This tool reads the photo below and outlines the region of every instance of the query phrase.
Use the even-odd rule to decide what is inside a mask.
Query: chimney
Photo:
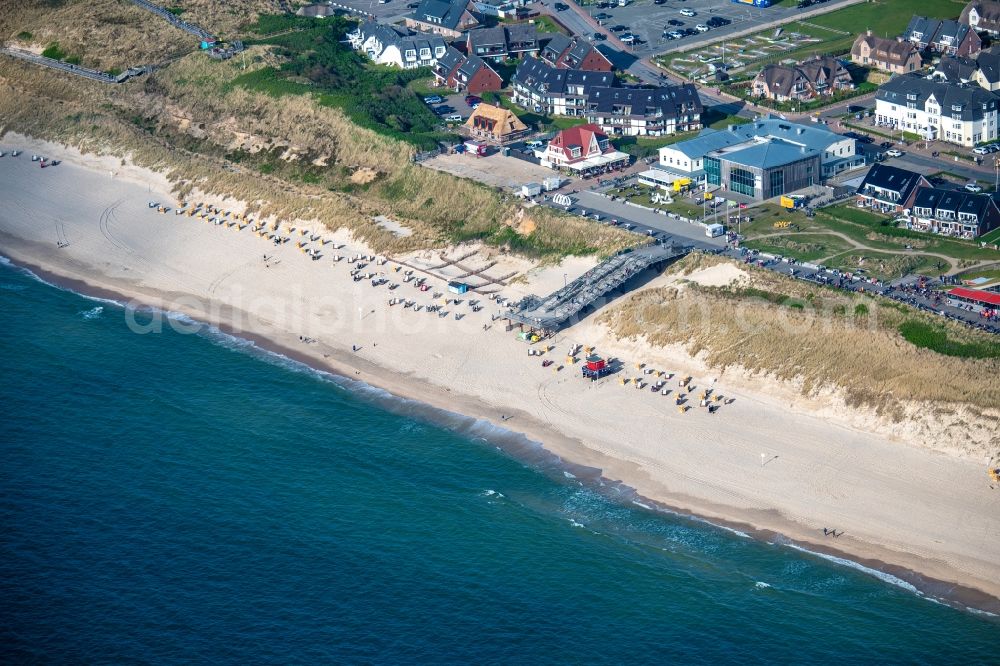
[[[872,32],[871,29],[868,29],[866,34],[868,35],[866,36],[872,36]]]

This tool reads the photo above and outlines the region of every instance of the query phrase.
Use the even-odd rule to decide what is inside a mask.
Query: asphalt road
[[[592,220],[595,213],[599,215],[601,224],[614,224],[617,220],[617,225],[636,233],[663,243],[672,242],[708,251],[720,251],[725,248],[725,237],[708,238],[705,234],[704,227],[700,224],[693,224],[685,222],[641,208],[615,201],[589,190],[566,193],[573,199],[573,205],[567,210],[572,214],[585,215]],[[542,204],[561,210],[567,209],[556,205],[549,199]]]
[[[806,281],[854,292],[861,292],[883,296],[967,325],[991,333],[1000,334],[1000,321],[985,319],[976,312],[950,305],[944,295],[930,287],[948,285],[943,279],[928,280],[926,288],[920,288],[916,285],[920,277],[911,275],[888,284],[880,282],[857,273],[849,274],[837,271],[807,266],[793,260],[764,259],[756,252],[741,248],[727,248],[722,254]]]
[[[937,291],[916,288],[918,276],[910,275],[888,284],[866,277],[861,273],[848,274],[804,264],[794,260],[763,259],[758,252],[728,245],[726,236],[711,238],[705,236],[703,225],[683,222],[640,208],[613,201],[594,192],[584,191],[571,193],[574,203],[568,212],[590,216],[597,212],[601,217],[600,223],[608,224],[615,220],[633,232],[661,243],[671,243],[728,256],[739,261],[752,262],[761,267],[798,279],[847,291],[880,295],[947,318],[962,322],[972,327],[1000,335],[1000,321],[988,321],[975,312],[947,304],[946,298]],[[940,278],[928,281],[929,286],[944,284]],[[548,200],[543,205],[563,209]]]

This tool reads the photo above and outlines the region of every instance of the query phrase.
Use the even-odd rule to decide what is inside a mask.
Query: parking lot
[[[478,157],[464,153],[437,156],[423,162],[422,165],[452,174],[460,177],[467,178],[489,185],[506,189],[519,191],[521,186],[530,183],[541,183],[543,179],[558,175],[556,171],[539,165],[538,163],[503,155],[495,152],[483,157]]]
[[[786,19],[816,8],[798,9],[794,0],[786,0],[769,8],[760,8],[731,2],[727,0],[667,0],[662,4],[655,4],[653,0],[634,0],[625,7],[601,8],[596,4],[583,5],[582,9],[593,17],[606,14],[609,18],[599,19],[606,33],[611,26],[623,25],[642,41],[631,48],[631,53],[640,58],[661,53],[669,49],[690,47],[693,43],[714,41],[725,35]],[[664,30],[693,29],[699,24],[707,24],[712,17],[720,17],[730,21],[728,25],[677,40],[671,40],[663,37]],[[574,25],[574,21],[564,18],[571,10],[556,13],[574,32],[592,33],[592,28]],[[840,2],[830,0],[820,5],[827,10],[835,8]],[[689,10],[695,13],[694,17],[681,16],[681,10]],[[683,25],[670,25],[671,20],[678,22]]]
[[[427,103],[433,112],[443,119],[455,115],[460,115],[464,121],[471,115],[473,110],[466,102],[466,93],[454,93],[450,89],[442,87],[434,94],[443,99],[441,103]],[[424,95],[422,99],[427,99],[431,95]]]
[[[347,7],[364,14],[374,15],[380,23],[395,23],[414,10],[406,6],[415,0],[390,0],[382,4],[376,0],[335,0],[334,7],[339,8]]]

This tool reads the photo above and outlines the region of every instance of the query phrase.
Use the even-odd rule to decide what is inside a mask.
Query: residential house
[[[557,68],[609,72],[613,70],[613,64],[589,41],[571,39],[561,34],[553,34],[542,48],[539,55],[540,59],[552,66]]]
[[[535,58],[526,56],[511,79],[512,99],[520,106],[548,115],[585,116],[590,123],[598,124],[607,134],[632,136],[651,135],[656,136],[701,129],[702,104],[695,88],[690,84],[650,89],[620,87],[611,72],[561,69]]]
[[[420,67],[434,67],[438,58],[444,55],[446,48],[444,40],[438,36],[410,32],[372,21],[364,21],[357,29],[346,35],[352,48],[366,54],[370,59],[379,64],[393,65],[405,69],[412,69]]]
[[[948,56],[943,56],[936,66],[931,76],[939,80],[957,83],[967,83],[972,82],[978,69],[978,64],[976,59],[966,57]]]
[[[585,115],[590,123],[598,124],[608,134],[630,136],[664,136],[679,132],[694,131],[702,128],[703,105],[693,83],[658,88],[606,87],[600,86],[592,88],[587,98]]]
[[[960,190],[945,190],[934,188],[923,188],[918,191],[913,202],[910,225],[912,229],[971,239],[986,233],[1000,226],[1000,209],[994,196],[986,194],[975,194]]]
[[[438,62],[433,71],[437,85],[449,87],[457,92],[465,92],[478,95],[490,91],[497,92],[502,88],[503,84],[501,77],[481,58],[473,55],[469,56],[463,54],[453,47],[449,46],[446,53]]]
[[[540,39],[536,26],[525,23],[518,23],[505,26],[508,56],[510,59],[521,58],[527,55],[533,55],[537,56],[540,51]]]
[[[933,74],[934,78],[955,83],[974,83],[987,90],[995,92],[1000,90],[1000,50],[996,47],[981,51],[975,58],[969,58],[946,56],[941,58]]]
[[[864,164],[864,157],[857,154],[855,140],[830,131],[824,127],[810,124],[796,124],[773,116],[742,125],[732,125],[717,132],[704,131],[697,137],[661,149],[659,169],[673,175],[665,179],[684,177],[758,200],[763,200],[822,182],[829,177]]]
[[[958,21],[969,26],[980,33],[986,33],[993,37],[1000,37],[1000,0],[974,0],[965,6]]]
[[[511,80],[512,99],[516,104],[539,113],[563,116],[586,116],[587,104],[592,89],[599,87],[609,87],[615,84],[614,75],[609,72],[559,69],[529,55],[520,63]]]
[[[509,26],[498,26],[491,28],[482,28],[469,31],[466,38],[466,52],[484,59],[499,62],[528,55],[533,55],[539,53],[539,43],[537,29],[531,24],[514,24]]]
[[[851,61],[857,64],[897,74],[912,72],[920,69],[922,61],[918,48],[912,43],[906,41],[877,37],[870,30],[857,37],[851,49]]]
[[[463,32],[479,26],[479,21],[470,10],[469,0],[422,0],[418,7],[404,20],[407,27],[451,38],[460,38]]]
[[[876,94],[875,120],[898,130],[916,134],[928,140],[941,140],[970,147],[980,143],[997,139],[997,96],[979,86],[937,80],[912,74],[893,78],[879,88]]]
[[[932,184],[921,174],[885,164],[875,164],[865,177],[857,191],[857,206],[867,208],[888,214],[896,214],[911,209],[919,188],[929,188]]]
[[[808,100],[821,95],[831,95],[840,90],[850,90],[854,88],[853,80],[848,70],[839,59],[829,56],[817,56],[798,65],[789,66],[777,64],[766,65],[753,81],[751,88],[753,96],[771,99],[777,101],[800,100]]]
[[[480,103],[466,122],[463,128],[470,137],[486,141],[493,144],[506,144],[517,140],[526,135],[529,131],[526,125],[514,114],[509,110],[484,103]]]
[[[541,165],[556,169],[565,168],[581,174],[627,166],[629,162],[629,155],[616,150],[605,133],[597,125],[587,124],[562,130],[548,143],[541,161]]]
[[[951,19],[941,20],[914,15],[902,35],[902,39],[913,43],[919,50],[945,55],[965,57],[974,56],[982,49],[982,40],[976,32],[967,25]]]

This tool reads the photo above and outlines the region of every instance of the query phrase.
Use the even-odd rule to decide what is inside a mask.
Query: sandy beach
[[[275,233],[290,240],[277,245],[236,218],[243,205],[196,194],[190,198],[231,212],[200,217],[176,214],[166,178],[110,158],[83,156],[69,149],[8,134],[0,143],[0,233],[0,254],[77,290],[185,314],[299,360],[441,408],[482,419],[528,436],[567,461],[599,469],[605,478],[623,482],[653,501],[772,539],[778,534],[817,552],[840,553],[869,566],[894,573],[929,594],[1000,614],[1000,491],[990,487],[983,462],[949,455],[857,427],[859,419],[807,408],[791,388],[713,372],[680,349],[648,349],[640,342],[615,340],[593,316],[560,333],[541,358],[528,353],[530,346],[492,317],[501,310],[491,295],[515,300],[528,293],[545,294],[594,266],[594,259],[570,259],[557,266],[535,267],[528,261],[473,246],[366,261],[357,281],[350,258],[374,253],[343,232],[331,232],[301,221],[283,221]],[[669,396],[620,384],[619,376],[588,383],[564,356],[572,345],[596,346],[596,352],[621,359],[628,378],[656,379],[635,366],[671,374]],[[717,285],[741,277],[735,266],[716,266],[685,277]],[[181,321],[126,314],[139,333],[154,334],[159,326],[184,327]],[[691,410],[679,412],[674,400],[679,377],[692,376]],[[448,279],[488,282],[478,294],[448,294]],[[715,414],[697,406],[698,394],[708,388],[723,397]],[[32,152],[63,161],[56,167],[39,169]],[[649,283],[659,287],[677,279],[665,274]],[[162,203],[172,209],[162,214],[147,203]],[[423,292],[412,284],[421,277],[429,287]],[[843,536],[825,537],[824,528],[836,529]],[[25,152],[12,159],[12,147]]]

